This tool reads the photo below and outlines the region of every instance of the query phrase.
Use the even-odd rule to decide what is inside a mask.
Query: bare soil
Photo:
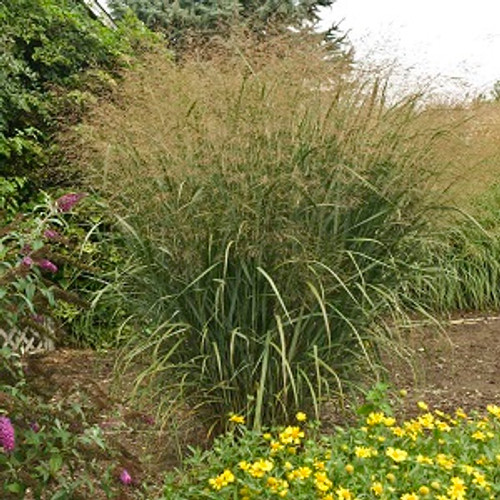
[[[408,395],[403,408],[408,413],[413,413],[416,401],[423,400],[432,407],[447,412],[452,412],[459,407],[467,411],[484,409],[488,404],[500,404],[500,318],[478,317],[480,318],[465,318],[451,321],[444,333],[437,332],[435,328],[425,328],[411,332],[408,339],[408,346],[413,354],[411,364],[397,361],[387,363],[392,383],[395,387],[408,390]]]
[[[113,381],[114,352],[100,353],[88,350],[61,350],[26,357],[25,366],[29,387],[46,401],[76,403],[82,406],[90,423],[98,424],[102,428],[110,447],[118,454],[114,464],[117,472],[125,466],[139,483],[161,484],[161,478],[164,472],[178,464],[188,445],[200,445],[207,441],[203,427],[187,414],[176,427],[162,430],[153,417],[153,408],[137,410],[127,404],[127,395],[130,389],[125,382],[117,385]],[[443,335],[434,328],[423,328],[410,332],[406,345],[414,355],[411,363],[395,359],[388,360],[389,378],[394,388],[407,390],[408,395],[403,401],[400,410],[405,419],[416,412],[416,401],[425,400],[432,408],[452,412],[459,407],[466,411],[481,410],[488,404],[500,404],[500,319],[483,318],[456,320],[450,323]],[[123,499],[132,497],[124,489]]]

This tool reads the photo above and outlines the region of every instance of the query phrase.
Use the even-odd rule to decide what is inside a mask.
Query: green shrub
[[[114,30],[104,26],[90,15],[89,9],[79,0],[48,1],[36,0],[5,0],[0,7],[0,175],[41,177],[45,185],[57,183],[54,169],[42,174],[39,170],[57,153],[57,147],[51,139],[61,125],[61,116],[64,111],[66,121],[74,120],[80,114],[83,101],[106,90],[120,68],[128,64],[133,55],[140,50],[140,44],[146,45],[153,40],[141,25],[128,17],[118,29]],[[74,98],[77,93],[82,97],[76,103]]]
[[[33,206],[15,206],[12,210],[17,214],[3,220],[3,226],[0,232],[0,327],[9,331],[19,331],[28,328],[55,339],[57,343],[101,346],[112,341],[111,329],[112,319],[104,309],[95,310],[92,300],[106,284],[102,282],[101,274],[115,266],[119,258],[115,245],[105,236],[106,232],[101,229],[105,223],[99,204],[92,201],[78,203],[84,193],[67,193],[54,200],[45,193],[44,200]],[[77,203],[78,211],[72,210]]]

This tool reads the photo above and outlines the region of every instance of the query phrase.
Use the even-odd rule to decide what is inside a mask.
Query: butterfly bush
[[[86,193],[69,193],[62,196],[56,200],[56,206],[60,212],[67,212],[71,211],[76,204],[82,199],[87,196]]]
[[[9,453],[13,451],[15,447],[15,431],[11,421],[8,417],[4,416],[0,416],[0,445],[5,452]]]
[[[86,197],[86,193],[68,193],[53,201],[47,196],[44,203],[35,207],[25,214],[19,214],[14,220],[0,228],[0,328],[21,329],[33,322],[35,318],[50,317],[50,310],[55,304],[55,293],[59,278],[61,254],[69,244],[69,240],[64,238],[63,233],[68,227],[64,214],[74,209],[77,203]]]

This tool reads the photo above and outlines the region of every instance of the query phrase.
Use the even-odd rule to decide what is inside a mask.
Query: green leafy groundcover
[[[107,498],[117,498],[120,481],[113,475],[112,466],[117,455],[106,445],[101,427],[88,423],[82,407],[78,403],[67,401],[45,403],[30,391],[25,378],[19,356],[4,348],[0,348],[0,499],[5,500],[27,498],[61,500],[93,497],[97,491],[105,493]],[[108,462],[102,463],[102,456],[108,457]]]
[[[253,499],[290,498],[296,500],[349,500],[360,499],[415,500],[433,499],[437,500],[500,499],[500,406],[489,405],[483,414],[468,415],[460,408],[452,415],[437,410],[431,411],[425,402],[419,402],[419,415],[402,423],[383,411],[371,411],[358,426],[346,429],[338,427],[330,436],[320,435],[318,423],[308,423],[306,415],[298,412],[295,423],[286,427],[274,428],[263,433],[250,430],[245,425],[244,418],[236,414],[230,417],[231,430],[217,440],[211,451],[195,453],[182,474],[168,476],[163,498],[174,499]]]

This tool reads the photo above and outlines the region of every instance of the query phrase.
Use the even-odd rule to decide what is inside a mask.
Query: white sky
[[[414,0],[410,2],[401,0],[337,0],[332,7],[322,11],[322,26],[340,22],[340,28],[346,32],[356,51],[356,59],[388,68],[390,62],[395,62],[398,66],[394,76],[395,85],[405,90],[412,90],[415,85],[432,78],[434,87],[444,95],[473,94],[490,90],[494,82],[500,79],[500,0]]]

